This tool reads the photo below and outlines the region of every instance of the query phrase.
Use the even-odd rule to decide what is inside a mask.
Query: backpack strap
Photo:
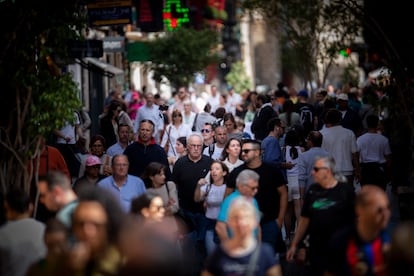
[[[213,143],[209,145],[209,151],[208,149],[209,153],[209,155],[211,159],[215,149],[215,143]]]

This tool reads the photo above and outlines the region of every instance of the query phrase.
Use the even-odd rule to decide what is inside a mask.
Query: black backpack
[[[306,129],[312,129],[313,121],[313,114],[311,108],[307,105],[303,105],[299,110],[300,119],[303,127]]]

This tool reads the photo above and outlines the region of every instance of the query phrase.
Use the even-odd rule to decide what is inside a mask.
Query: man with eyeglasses
[[[272,164],[263,162],[261,156],[262,152],[260,142],[256,140],[243,140],[241,158],[245,163],[234,169],[230,174],[227,184],[226,195],[235,190],[236,179],[240,172],[246,169],[250,169],[254,171],[260,176],[258,192],[255,196],[260,210],[263,215],[260,224],[262,241],[270,244],[276,252],[281,253],[287,251],[281,235],[281,228],[283,224],[288,202],[287,197],[287,182],[279,168]]]
[[[354,207],[355,195],[353,187],[347,184],[346,177],[336,172],[335,165],[335,160],[331,157],[321,157],[315,161],[312,172],[315,184],[311,185],[306,194],[301,214],[295,234],[286,256],[287,261],[293,261],[298,246],[303,240],[308,233],[309,237],[309,249],[310,275],[322,275],[328,264],[328,257],[330,253],[328,246],[329,240],[337,230],[341,229],[353,223],[355,219]]]
[[[194,132],[187,137],[187,155],[183,156],[176,161],[173,168],[172,179],[175,183],[177,188],[180,210],[188,222],[189,221],[193,222],[188,226],[191,231],[188,236],[196,251],[198,264],[193,268],[196,270],[194,275],[199,275],[202,268],[202,264],[206,256],[206,252],[204,240],[207,227],[207,221],[204,213],[203,202],[194,202],[194,193],[200,179],[205,178],[210,169],[211,164],[213,160],[209,157],[202,154],[203,144],[203,137],[200,133]]]
[[[224,199],[223,203],[221,205],[219,214],[217,220],[215,229],[218,235],[221,243],[231,238],[232,234],[227,226],[228,218],[228,211],[234,199],[242,196],[249,200],[251,200],[259,212],[259,207],[257,202],[254,197],[257,193],[259,188],[259,180],[260,176],[252,170],[246,169],[239,173],[236,179],[236,183],[237,189]],[[256,237],[260,240],[262,236],[258,228],[256,231]]]
[[[132,200],[137,197],[146,192],[145,184],[140,177],[135,176],[128,174],[128,170],[129,164],[127,155],[119,154],[112,157],[112,168],[113,174],[101,180],[97,184],[97,186],[107,190],[114,194],[115,198],[119,199],[120,204],[125,212],[129,212]]]

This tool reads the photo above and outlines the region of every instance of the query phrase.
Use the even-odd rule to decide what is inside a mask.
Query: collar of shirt
[[[153,137],[152,137],[150,142],[149,145],[157,144],[156,143],[155,138]],[[140,138],[138,138],[137,142],[141,144],[144,144]]]

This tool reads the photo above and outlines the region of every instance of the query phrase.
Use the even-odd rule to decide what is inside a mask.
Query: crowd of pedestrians
[[[282,84],[272,93],[243,92],[240,96],[230,85],[223,94],[213,85],[202,109],[197,106],[199,102],[185,87],[180,87],[171,102],[149,92],[131,91],[123,97],[113,92],[106,102],[105,111],[99,118],[89,118],[100,122],[100,132],[85,140],[89,142],[81,152],[77,146],[87,127],[83,127],[79,112],[74,112],[74,123],[54,132],[57,144],[44,145],[41,159],[35,163],[41,177],[31,188],[30,194],[13,190],[3,196],[5,221],[0,227],[0,275],[273,275],[401,275],[401,267],[413,272],[414,255],[404,248],[414,242],[406,233],[413,226],[403,221],[391,227],[390,193],[392,181],[392,153],[386,133],[382,132],[379,110],[367,109],[368,104],[351,102],[359,99],[354,89],[344,89],[333,95],[322,89],[314,97],[306,90],[285,89]],[[27,167],[33,170],[35,160]]]

